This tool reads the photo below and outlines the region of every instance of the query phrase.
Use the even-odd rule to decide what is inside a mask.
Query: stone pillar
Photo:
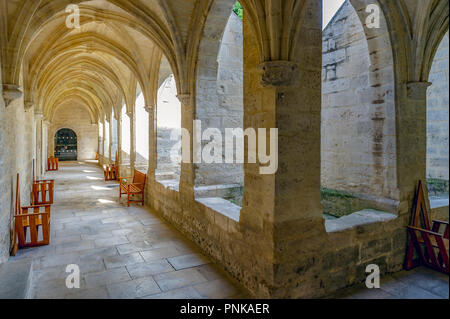
[[[249,244],[248,251],[252,251],[252,259],[247,266],[252,269],[252,278],[246,279],[246,285],[252,287],[261,296],[276,298],[299,298],[323,289],[319,276],[324,273],[321,261],[321,253],[327,242],[320,192],[321,178],[321,76],[322,69],[321,52],[321,6],[315,1],[309,1],[302,23],[306,29],[295,39],[297,47],[290,61],[282,60],[274,60],[261,63],[257,43],[249,22],[244,16],[244,128],[266,128],[267,151],[269,147],[269,128],[278,128],[278,169],[272,174],[262,174],[260,168],[268,165],[259,163],[260,157],[256,164],[245,164],[245,183],[243,203],[240,218],[240,226],[244,241]],[[248,145],[246,145],[246,162],[248,151]]]
[[[35,110],[35,114],[36,140],[36,178],[39,178],[45,171],[45,166],[46,164],[44,159],[43,148],[43,115],[42,111],[38,110]]]
[[[102,164],[106,163],[105,162],[105,156],[106,158],[105,149],[106,131],[105,124],[106,120],[104,118],[102,128],[102,147],[101,151],[103,163]]]
[[[136,121],[134,107],[132,111],[127,113],[130,119],[130,163],[131,173],[133,172],[135,168],[136,156]]]
[[[405,96],[404,103],[399,103],[398,124],[397,132],[398,138],[397,152],[398,156],[398,186],[400,193],[400,201],[409,208],[404,207],[400,211],[406,214],[410,213],[409,207],[412,202],[415,190],[419,180],[426,181],[426,155],[427,133],[426,120],[427,90],[431,83],[427,82],[408,82],[405,87],[405,91],[403,96]]]
[[[117,149],[118,153],[118,160],[117,160],[119,164],[119,175],[121,175],[120,166],[121,168],[122,162],[122,114],[120,111],[117,115],[117,125],[118,143]]]
[[[182,114],[181,121],[181,127],[188,130],[190,134],[190,145],[189,150],[183,149],[182,148],[183,158],[187,157],[185,153],[189,151],[189,163],[181,162],[181,168],[180,185],[179,187],[182,200],[190,201],[194,201],[195,170],[193,160],[194,159],[193,154],[194,153],[193,146],[193,137],[194,139],[193,130],[193,121],[195,118],[194,110],[192,106],[192,99],[190,94],[180,94],[176,97],[181,101],[181,110]]]
[[[156,106],[146,106],[145,109],[149,115],[149,152],[148,157],[149,155],[148,170],[147,175],[150,180],[155,180],[155,174],[157,166],[157,122]]]
[[[112,130],[113,122],[114,118],[110,115],[109,125],[109,129],[107,133],[109,136],[109,140],[108,138],[109,143],[108,152],[108,162],[111,163],[112,159],[112,154],[113,136]]]

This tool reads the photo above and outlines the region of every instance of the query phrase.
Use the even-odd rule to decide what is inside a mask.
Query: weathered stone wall
[[[14,208],[16,192],[16,174],[20,173],[20,182],[21,202],[24,206],[30,203],[30,196],[32,177],[32,160],[35,155],[34,136],[34,108],[25,111],[23,97],[13,101],[6,108],[2,95],[1,77],[0,80],[0,263],[5,262],[9,256],[11,241],[12,217],[14,214]]]
[[[76,105],[72,105],[69,107],[60,106],[55,113],[48,131],[48,151],[49,155],[53,155],[54,151],[54,138],[56,133],[59,129],[66,128],[72,129],[77,134],[77,156],[79,160],[95,159],[98,148],[99,130],[98,124],[92,124],[89,115],[83,106]]]
[[[243,39],[242,22],[236,14],[231,13],[224,30],[217,30],[218,35],[223,31],[223,35],[220,43],[214,38],[210,43],[208,38],[212,33],[205,34],[205,38],[202,43],[201,56],[202,61],[199,68],[197,84],[197,119],[202,121],[202,131],[211,128],[221,129],[223,140],[225,140],[225,128],[243,128]],[[196,171],[196,186],[235,183],[243,184],[243,164],[224,164],[225,152],[223,148],[222,152],[223,164],[198,164]],[[204,147],[210,141],[202,141]],[[215,27],[220,29],[220,24]]]
[[[180,175],[180,162],[174,161],[171,158],[171,150],[176,144],[180,142],[179,140],[171,140],[171,135],[174,131],[175,136],[179,136],[181,130],[173,128],[158,127],[157,134],[157,173],[165,174],[170,175]]]
[[[372,65],[368,44],[360,19],[350,2],[346,1],[323,32],[322,111],[322,185],[326,188],[385,198],[393,198],[395,190],[395,122],[393,92],[388,83],[393,81],[393,69],[382,69],[390,57],[377,61],[378,65]],[[370,73],[383,71],[383,75]]]
[[[449,34],[447,33],[443,39],[435,55],[429,78],[429,80],[432,84],[429,88],[427,94],[427,178],[449,181],[449,88]]]

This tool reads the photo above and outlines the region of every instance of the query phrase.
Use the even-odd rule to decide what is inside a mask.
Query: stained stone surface
[[[55,203],[52,207],[51,216],[51,245],[42,247],[22,250],[3,267],[18,262],[33,265],[29,284],[30,298],[61,299],[150,298],[219,298],[223,296],[240,298],[244,296],[243,292],[178,232],[149,210],[140,206],[127,207],[124,201],[119,204],[118,189],[103,181],[102,172],[95,164],[81,163],[63,163],[58,172],[48,173],[46,177],[56,179]],[[67,289],[65,283],[67,275],[66,268],[70,264],[76,264],[80,267],[81,277],[81,289]],[[227,287],[226,291],[220,292],[222,287]],[[26,287],[26,280],[21,284]]]

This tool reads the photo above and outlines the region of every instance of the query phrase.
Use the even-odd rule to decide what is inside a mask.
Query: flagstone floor
[[[48,172],[45,179],[55,179],[55,201],[51,213],[51,245],[43,247],[19,250],[17,256],[10,259],[11,262],[25,258],[32,259],[31,298],[59,299],[86,298],[209,298],[241,298],[246,296],[191,243],[172,227],[146,208],[134,205],[128,208],[125,201],[119,202],[117,183],[104,181],[102,170],[94,163],[77,162],[79,163],[62,163],[58,172]],[[73,264],[78,265],[81,273],[79,289],[67,289],[66,284],[66,267]]]

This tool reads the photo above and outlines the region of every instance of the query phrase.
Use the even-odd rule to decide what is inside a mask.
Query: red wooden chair
[[[14,219],[15,227],[14,225],[15,235],[15,246],[13,250],[14,255],[18,248],[34,247],[38,246],[47,245],[50,243],[50,217],[51,205],[40,205],[26,206],[22,207],[20,201],[20,193],[19,174],[17,174],[16,199],[16,203]]]
[[[129,208],[131,202],[138,202],[144,204],[144,198],[145,198],[144,194],[146,179],[146,174],[142,173],[135,169],[133,177],[130,183],[131,177],[119,178],[120,183],[119,192],[120,192],[119,197],[121,198],[122,194],[127,194],[127,204]],[[142,196],[140,200],[133,200],[130,198],[138,195]]]
[[[59,169],[59,159],[54,157],[49,157],[47,161],[47,171],[58,171]]]
[[[33,159],[33,173],[32,194],[31,199],[32,205],[40,205],[53,204],[54,200],[54,180],[35,180],[35,160]]]
[[[432,228],[425,203],[425,198],[422,183],[420,180],[417,192],[415,195],[411,224],[408,228],[410,239],[406,256],[405,269],[409,270],[418,266],[423,265],[434,269],[444,273],[449,274],[449,223],[444,221],[432,221]],[[419,258],[414,259],[414,250]]]

